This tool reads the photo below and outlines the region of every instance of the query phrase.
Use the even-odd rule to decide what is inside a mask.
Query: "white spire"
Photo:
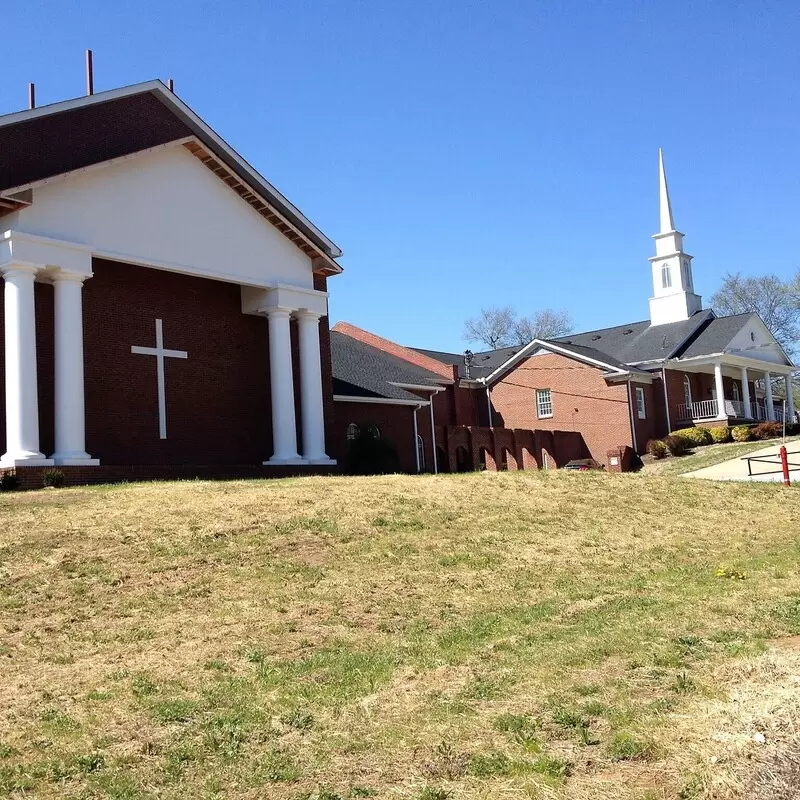
[[[660,208],[660,233],[668,233],[675,230],[665,171],[662,149],[659,147],[659,186]]]

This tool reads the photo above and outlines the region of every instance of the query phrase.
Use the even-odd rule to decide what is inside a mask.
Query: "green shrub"
[[[647,451],[654,459],[659,460],[665,458],[669,452],[666,444],[660,440],[650,440],[647,444]]]
[[[6,492],[7,491],[14,491],[20,488],[20,481],[16,474],[12,472],[7,472],[0,475],[0,491]]]
[[[726,426],[718,426],[710,429],[710,434],[715,444],[716,443],[725,443],[731,441],[731,429]]]
[[[686,438],[674,435],[668,435],[663,441],[672,456],[680,456],[685,454],[690,447],[688,440]]]
[[[62,488],[65,484],[65,475],[63,471],[58,469],[48,469],[43,472],[42,479],[43,487]]]
[[[713,440],[712,436],[706,428],[698,427],[692,427],[673,432],[673,435],[686,439],[690,444],[690,446],[703,446],[711,444]]]
[[[783,431],[782,424],[777,422],[762,422],[750,428],[752,435],[755,439],[762,440],[777,438],[782,436]]]
[[[731,429],[731,434],[734,441],[739,442],[743,442],[750,441],[752,437],[751,426],[739,425],[741,426],[736,426]]]
[[[349,475],[361,475],[388,474],[399,471],[399,458],[395,446],[389,441],[381,437],[377,438],[368,430],[361,433],[350,444],[346,460],[346,468]]]

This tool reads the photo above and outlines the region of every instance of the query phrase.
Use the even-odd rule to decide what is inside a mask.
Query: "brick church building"
[[[326,450],[326,425],[331,423],[332,398],[327,313],[327,278],[340,272],[338,247],[232,149],[165,85],[155,81],[0,117],[0,271],[5,282],[1,325],[5,409],[0,426],[0,439],[5,445],[0,467],[27,470],[57,466],[76,481],[188,474],[272,474],[301,469],[323,470],[334,465]]]
[[[675,227],[663,161],[659,153],[660,231],[655,235],[656,253],[650,260],[653,284],[649,319],[608,328],[469,355],[403,347],[349,325],[336,325],[333,330],[334,380],[349,375],[348,396],[335,396],[336,403],[347,403],[349,425],[383,417],[396,437],[401,428],[405,468],[457,469],[562,466],[568,459],[587,454],[606,466],[623,448],[642,455],[649,440],[684,427],[724,425],[783,419],[782,406],[773,398],[773,383],[779,378],[789,413],[794,414],[791,377],[794,365],[756,313],[721,317],[704,308],[693,287],[692,257],[683,250],[683,235]],[[435,413],[411,426],[407,409],[423,401]],[[371,378],[369,401],[359,389],[358,364]],[[373,350],[372,359],[351,357],[356,342]],[[379,351],[407,364],[392,377],[392,364]],[[579,434],[582,450],[569,434]],[[417,378],[404,375],[411,365]],[[415,457],[412,442],[416,440],[420,455]],[[367,366],[383,361],[380,371]],[[418,397],[398,397],[398,390]],[[428,383],[436,389],[421,388]]]
[[[558,467],[571,458],[589,456],[608,464],[612,453],[642,452],[648,440],[678,427],[780,417],[772,396],[772,377],[785,376],[788,407],[792,407],[790,375],[794,367],[757,315],[718,317],[694,294],[691,260],[674,225],[664,170],[660,162],[661,227],[651,261],[654,289],[648,320],[551,340],[535,340],[523,347],[465,355],[404,347],[348,324],[328,327],[328,278],[341,273],[339,248],[159,80],[0,117],[0,265],[4,297],[0,320],[4,412],[0,417],[0,470],[14,470],[30,486],[41,482],[41,470],[57,466],[71,482],[205,475],[277,475],[336,470],[347,457],[351,441],[364,431],[391,439],[407,472]]]

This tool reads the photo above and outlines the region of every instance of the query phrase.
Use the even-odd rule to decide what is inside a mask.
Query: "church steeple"
[[[654,290],[654,295],[650,300],[650,318],[652,326],[679,321],[687,319],[702,308],[702,298],[694,293],[691,261],[692,257],[683,251],[683,234],[676,230],[671,205],[662,150],[659,148],[659,196],[660,230],[654,237],[656,244],[656,256],[650,258]]]

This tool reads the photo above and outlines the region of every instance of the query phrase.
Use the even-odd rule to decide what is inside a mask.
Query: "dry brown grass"
[[[0,791],[12,796],[110,798],[340,798],[368,796],[399,798],[638,798],[755,796],[752,782],[790,769],[796,745],[798,652],[767,642],[800,631],[800,583],[796,573],[800,493],[770,485],[731,485],[642,476],[522,473],[461,476],[303,479],[266,482],[152,484],[0,495],[0,578]],[[716,577],[720,566],[747,575],[744,579]]]

